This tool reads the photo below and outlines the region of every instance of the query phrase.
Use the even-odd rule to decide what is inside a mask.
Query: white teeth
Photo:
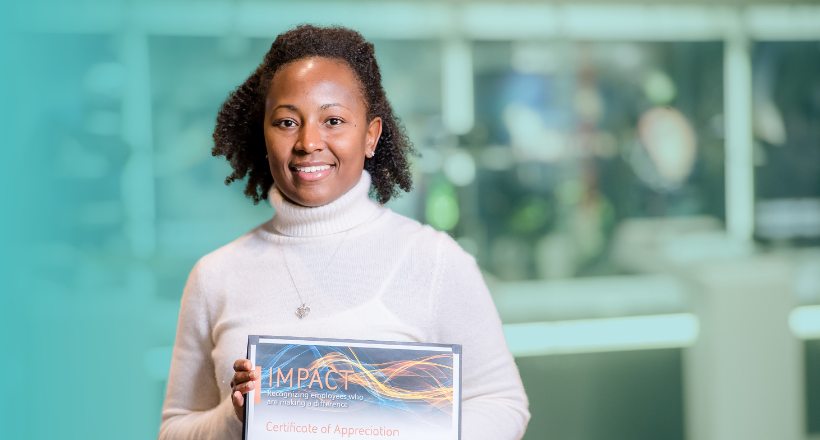
[[[323,170],[329,169],[332,166],[328,165],[321,165],[323,166],[302,167],[296,167],[296,170],[302,172],[308,172],[310,173],[318,171]]]

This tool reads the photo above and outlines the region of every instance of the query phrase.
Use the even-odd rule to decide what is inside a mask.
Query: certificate
[[[438,440],[460,440],[461,376],[461,345],[282,337],[250,335],[248,345],[248,358],[259,375],[254,390],[247,395],[243,431],[243,440],[282,439],[379,439],[388,438]]]

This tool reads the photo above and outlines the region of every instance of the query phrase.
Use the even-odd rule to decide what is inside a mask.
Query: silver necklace
[[[288,261],[284,252],[283,247],[280,242],[280,246],[279,248],[286,266],[287,271],[302,305],[297,308],[295,313],[297,317],[301,319],[309,314],[311,310],[306,304],[306,300],[302,297],[291,271],[289,267]],[[334,252],[331,256],[323,272],[326,272],[342,245],[350,231],[349,229],[345,234]]]

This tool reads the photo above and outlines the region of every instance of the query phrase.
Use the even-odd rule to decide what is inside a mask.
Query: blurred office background
[[[517,2],[279,2],[278,1],[28,2],[4,14],[2,93],[3,158],[2,367],[4,389],[0,428],[2,438],[153,438],[157,434],[180,297],[188,274],[196,260],[273,216],[269,204],[254,205],[242,195],[242,185],[224,186],[229,165],[209,154],[216,111],[224,99],[259,63],[275,36],[299,23],[338,24],[357,29],[375,44],[387,94],[422,156],[414,163],[415,189],[389,205],[393,210],[448,232],[478,261],[493,294],[531,402],[532,418],[525,439],[598,440],[791,440],[820,438],[820,6],[807,3],[725,1],[694,4],[666,1],[637,3]]]

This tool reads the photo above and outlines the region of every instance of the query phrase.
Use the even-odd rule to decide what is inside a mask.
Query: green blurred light
[[[546,201],[538,197],[529,197],[514,211],[510,220],[510,227],[512,231],[522,233],[528,233],[536,231],[545,226],[550,217],[550,207]]]
[[[457,225],[459,218],[459,211],[456,193],[454,187],[448,183],[440,183],[432,188],[428,194],[426,206],[426,220],[430,225],[439,230],[449,230]]]
[[[649,101],[656,105],[665,105],[670,103],[675,97],[677,92],[675,84],[669,76],[663,72],[658,70],[653,70],[645,77],[643,85],[644,91]]]

